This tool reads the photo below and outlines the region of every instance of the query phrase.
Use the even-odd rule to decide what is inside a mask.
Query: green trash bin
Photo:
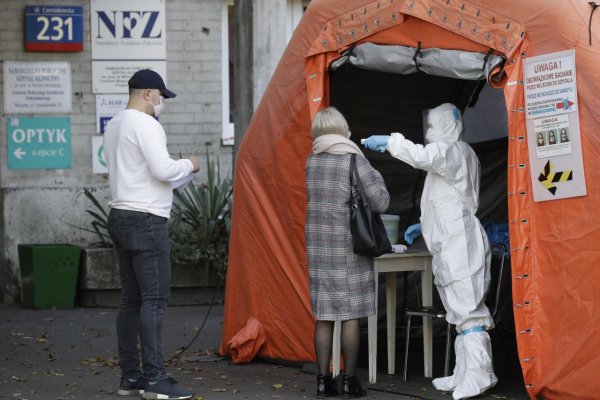
[[[77,246],[66,244],[19,244],[18,249],[22,286],[22,299],[25,306],[32,308],[72,308],[74,304],[81,249]]]

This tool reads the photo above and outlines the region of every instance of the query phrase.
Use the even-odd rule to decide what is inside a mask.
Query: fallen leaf
[[[44,373],[48,375],[59,376],[64,376],[64,374],[57,372],[53,370],[49,370]]]
[[[281,389],[283,386],[283,384],[273,384],[272,386],[277,389]]]

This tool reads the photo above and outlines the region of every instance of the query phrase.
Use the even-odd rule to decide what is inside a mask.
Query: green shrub
[[[205,268],[206,283],[211,279],[216,279],[217,286],[222,286],[225,280],[228,256],[228,250],[232,203],[232,181],[228,178],[222,179],[220,175],[219,160],[211,161],[207,151],[206,157],[207,173],[207,182],[199,185],[189,184],[183,192],[174,191],[173,215],[171,229],[172,256],[175,262],[199,268]]]
[[[113,244],[108,231],[108,214],[105,209],[95,197],[92,192],[85,188],[83,191],[78,193],[77,198],[80,194],[84,194],[90,201],[93,207],[92,209],[86,209],[85,212],[92,217],[89,228],[63,221],[68,225],[86,232],[88,232],[96,234],[98,241],[93,243],[91,245],[103,248],[112,248]]]

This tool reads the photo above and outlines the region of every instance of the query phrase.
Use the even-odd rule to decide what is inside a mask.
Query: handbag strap
[[[350,176],[351,191],[350,189],[351,202],[352,204],[352,189],[353,175],[356,179],[356,183],[357,191],[362,202],[364,207],[369,208],[368,203],[364,194],[364,190],[362,186],[362,182],[359,175],[356,160],[356,154],[352,154],[351,156],[349,172]]]

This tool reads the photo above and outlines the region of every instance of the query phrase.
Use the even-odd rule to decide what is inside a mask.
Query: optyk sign
[[[13,169],[62,169],[71,167],[71,127],[69,118],[27,118],[9,117],[7,121],[8,147],[8,168]]]

